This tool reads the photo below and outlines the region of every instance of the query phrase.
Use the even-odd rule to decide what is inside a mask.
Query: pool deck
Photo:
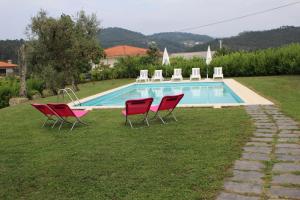
[[[238,96],[244,100],[244,105],[274,105],[272,102],[261,96],[245,86],[233,79],[223,79],[224,83],[234,91]]]
[[[274,105],[272,102],[261,96],[240,83],[233,79],[214,80],[212,79],[203,79],[199,81],[192,81],[195,82],[223,82],[237,95],[245,102],[243,103],[235,103],[229,104],[231,103],[217,104],[183,104],[177,106],[179,107],[212,107],[217,108],[234,106],[238,106],[261,105]],[[136,84],[136,82],[132,82],[134,83],[127,84],[123,86],[112,89],[86,98],[80,99],[80,102],[85,102],[93,99],[107,94],[126,87]],[[85,109],[89,110],[96,109],[103,109],[120,108],[124,108],[124,106],[80,106],[80,109]],[[177,83],[192,82],[188,80],[184,80],[182,81],[176,82],[172,81],[154,82],[146,82],[146,85],[147,84],[152,83],[150,84],[163,83]],[[68,105],[75,109],[75,108],[79,109],[73,103],[69,103]],[[145,83],[137,83],[140,84],[145,84]]]

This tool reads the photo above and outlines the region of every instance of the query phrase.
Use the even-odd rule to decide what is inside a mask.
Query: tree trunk
[[[75,79],[73,75],[72,77],[72,87],[74,91],[79,91],[78,85],[76,80]]]
[[[27,70],[26,53],[26,47],[24,43],[20,48],[18,52],[19,59],[20,79],[20,87],[19,96],[23,97],[27,97],[26,79]]]

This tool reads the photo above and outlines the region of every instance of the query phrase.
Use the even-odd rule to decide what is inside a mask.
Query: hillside
[[[147,40],[146,36],[141,33],[136,32],[125,29],[119,28],[106,28],[101,30],[101,31],[98,35],[98,39],[99,39],[103,48],[106,48],[118,45],[123,44],[131,45],[139,47],[147,47]]]
[[[146,48],[150,42],[156,42],[161,50],[168,46],[168,52],[181,52],[186,50],[192,46],[196,44],[201,44],[212,40],[212,38],[206,35],[201,35],[188,33],[174,32],[159,33],[151,35],[144,35],[140,33],[120,28],[110,28],[102,29],[98,36],[103,48],[111,47],[117,45],[131,45]]]
[[[0,62],[1,60],[3,61],[12,60],[14,64],[18,62],[18,53],[17,55],[18,50],[20,47],[24,42],[24,40],[20,39],[22,40],[0,40]]]
[[[209,43],[213,51],[219,48],[219,41],[208,36],[188,33],[175,32],[157,33],[152,35],[148,35],[120,28],[107,28],[102,30],[98,35],[102,47],[105,48],[117,45],[124,44],[145,48],[147,48],[149,43],[153,41],[156,42],[162,51],[167,46],[169,53],[181,52],[188,51],[186,52],[206,51]],[[243,32],[236,36],[226,38],[222,38],[223,46],[227,47],[234,50],[254,50],[280,46],[292,43],[300,43],[300,27],[285,26],[277,29],[262,31],[257,31]],[[17,63],[17,50],[24,41],[22,40],[0,40],[0,60],[5,60],[12,59],[14,63]]]
[[[281,46],[286,44],[295,43],[300,43],[300,27],[284,26],[279,28],[265,31],[260,31],[242,32],[237,36],[226,38],[222,38],[223,46],[235,50],[253,50],[262,49]],[[215,50],[219,47],[219,41],[216,39],[204,44],[196,45],[186,51],[192,52],[197,51],[202,51],[207,49],[208,44],[210,44],[212,49]]]

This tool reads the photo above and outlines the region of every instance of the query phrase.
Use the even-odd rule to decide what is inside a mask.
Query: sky
[[[62,13],[74,16],[80,10],[85,10],[88,14],[96,13],[102,28],[111,27],[120,27],[146,34],[151,34],[161,32],[170,32],[192,27],[198,26],[255,12],[279,6],[296,1],[298,0],[201,0],[0,0],[0,39],[15,39],[26,38],[25,33],[26,26],[30,23],[30,19],[41,9],[46,10],[50,16],[57,17]],[[223,37],[234,36],[243,31],[266,30],[287,25],[296,26],[300,26],[300,4],[295,5],[259,15],[235,21],[207,27],[186,31],[194,33],[209,35],[215,37]]]

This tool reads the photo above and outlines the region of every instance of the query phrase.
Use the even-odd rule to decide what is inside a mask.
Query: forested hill
[[[281,46],[286,44],[295,43],[300,43],[300,27],[285,26],[281,28],[264,31],[258,31],[242,32],[237,36],[226,38],[222,38],[223,46],[235,50],[253,50],[262,49]],[[213,50],[219,48],[219,39],[214,40],[209,42],[201,45],[196,45],[188,50],[190,52],[207,50],[208,43]]]
[[[147,48],[150,42],[156,42],[160,49],[163,50],[166,46],[169,52],[200,51],[206,51],[209,43],[213,51],[220,47],[218,39],[214,39],[206,35],[200,35],[188,33],[174,32],[159,33],[147,36],[141,33],[136,32],[120,28],[107,28],[100,31],[98,37],[103,48],[111,47],[117,45],[130,45]],[[224,46],[234,50],[251,50],[262,49],[272,47],[276,47],[291,43],[300,43],[300,27],[285,26],[277,29],[262,31],[243,32],[236,36],[226,38],[222,38]],[[22,40],[0,40],[0,60],[5,60],[12,59],[14,63],[17,63],[17,51],[18,49],[24,41]]]
[[[1,60],[4,61],[11,60],[14,62],[12,63],[17,63],[18,59],[18,55],[17,53],[19,48],[24,42],[24,40],[0,40],[0,62]]]
[[[98,37],[101,43],[102,47],[106,48],[111,47],[117,45],[131,45],[139,47],[147,48],[150,42],[155,42],[162,51],[166,46],[169,52],[181,52],[185,51],[192,46],[196,44],[201,44],[212,40],[213,38],[206,35],[201,35],[188,33],[176,32],[157,33],[152,35],[145,35],[141,33],[136,32],[121,28],[114,27],[116,28],[110,28],[102,29],[99,34]]]
[[[98,33],[98,38],[103,48],[106,48],[114,46],[123,44],[135,46],[140,47],[146,47],[147,45],[147,41],[146,36],[141,33],[136,32],[125,29],[119,28],[104,28],[106,29],[101,29],[100,33]]]

